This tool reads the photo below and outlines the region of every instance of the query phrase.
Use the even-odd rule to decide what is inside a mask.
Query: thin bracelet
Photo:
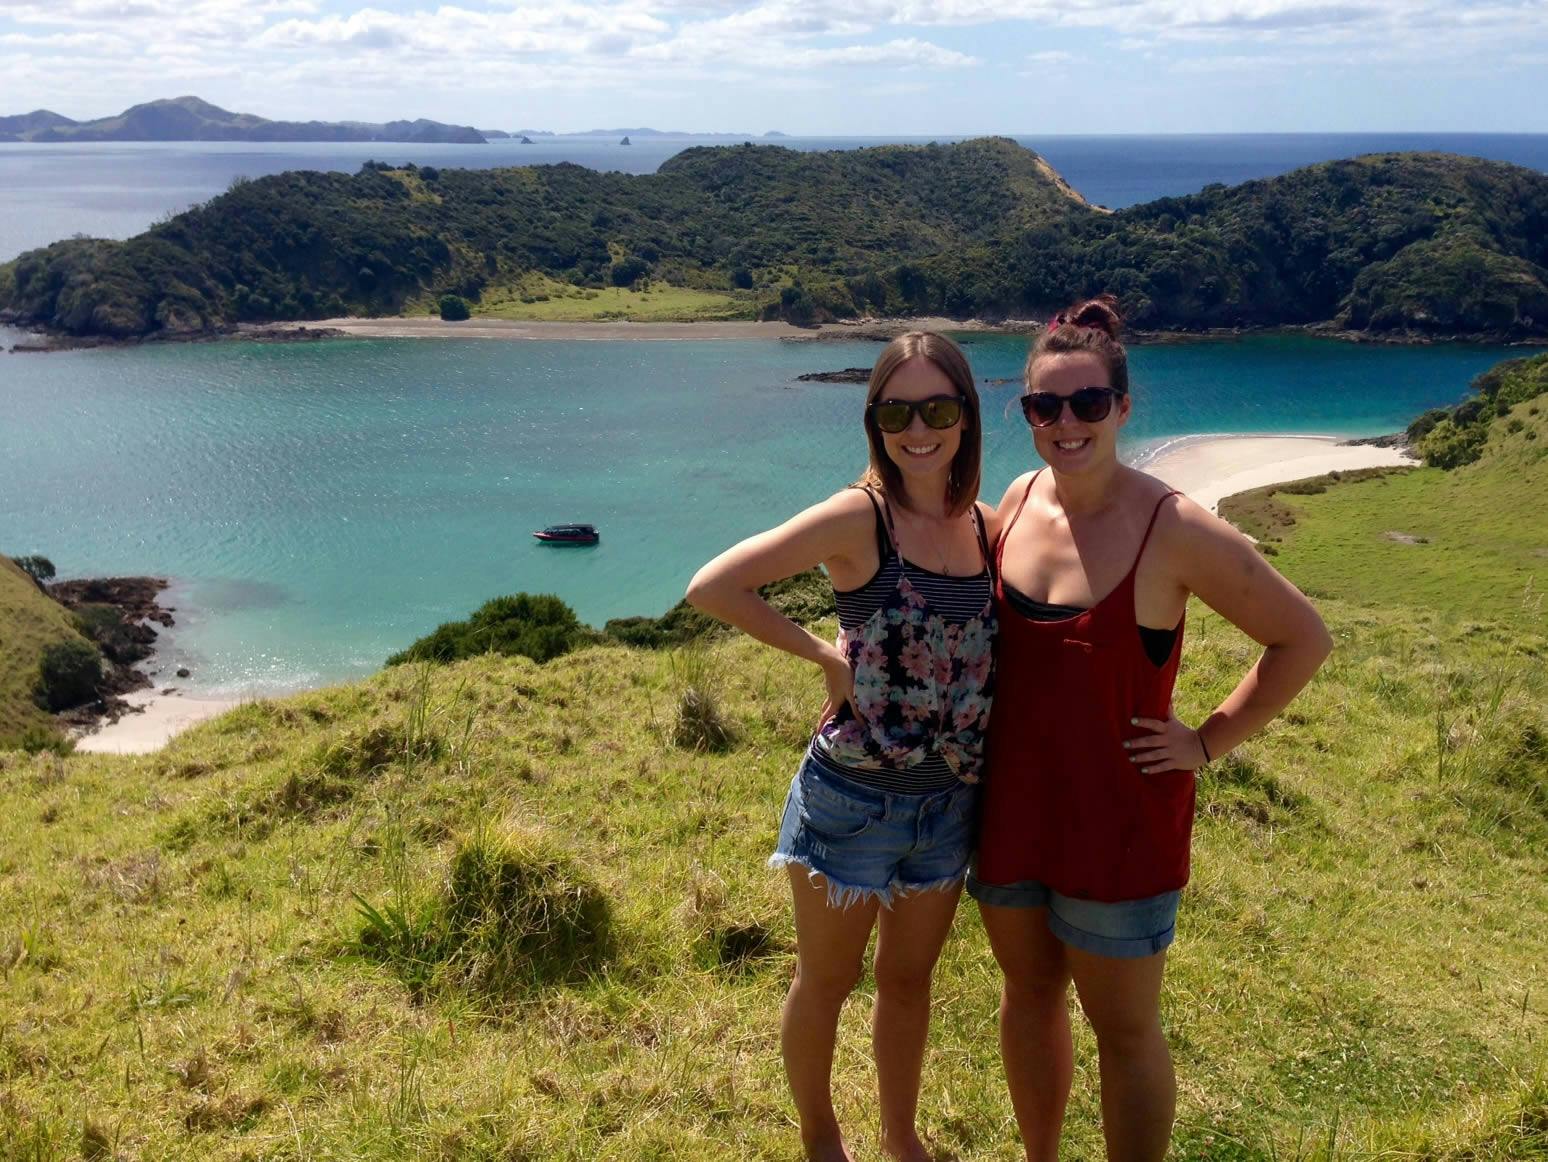
[[[1206,765],[1213,760],[1200,730],[1195,730],[1196,737],[1200,744],[1201,749],[1204,755]]]

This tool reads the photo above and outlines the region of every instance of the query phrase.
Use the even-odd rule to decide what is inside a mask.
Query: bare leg
[[[793,895],[798,958],[796,971],[782,1013],[781,1038],[785,1067],[800,1121],[804,1148],[811,1162],[850,1162],[832,1104],[831,1071],[840,1009],[860,977],[862,959],[880,903],[872,899],[842,910],[828,906],[826,880],[819,876],[814,881],[803,867],[788,865]]]
[[[877,991],[873,1023],[873,1041],[880,1095],[882,1148],[889,1156],[908,1162],[929,1162],[929,1156],[917,1134],[916,1117],[921,1075],[929,1023],[931,975],[952,921],[961,892],[960,884],[947,889],[920,892],[895,899],[891,909],[881,911],[874,971]]]
[[[1071,948],[1068,952],[1079,999],[1096,1035],[1099,1053],[1104,1135],[1110,1162],[1159,1162],[1167,1153],[1175,1113],[1176,1083],[1169,1052],[1159,1017],[1159,998],[1165,959],[1165,952],[1139,959],[1122,959],[1097,956]]]
[[[1005,977],[1000,1014],[1001,1052],[1012,1102],[1028,1162],[1056,1162],[1063,1120],[1073,1077],[1073,1050],[1067,998],[1071,970],[1064,945],[1048,930],[1046,908],[999,907],[980,904],[980,912],[995,955]]]

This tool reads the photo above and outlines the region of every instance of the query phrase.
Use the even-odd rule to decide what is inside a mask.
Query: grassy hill
[[[738,636],[699,658],[598,646],[547,664],[487,658],[426,672],[401,666],[360,684],[239,708],[148,758],[0,756],[0,1153],[7,1157],[391,1157],[506,1159],[789,1159],[797,1144],[777,1052],[777,1017],[794,945],[782,881],[763,866],[819,691],[810,673]],[[1543,666],[1527,646],[1460,630],[1429,614],[1380,613],[1327,603],[1340,652],[1284,721],[1203,778],[1195,864],[1163,1007],[1182,1077],[1178,1156],[1207,1160],[1364,1155],[1521,1160],[1548,1152],[1547,1032],[1548,847]],[[1012,1159],[1012,1124],[995,1051],[996,971],[972,907],[965,907],[941,965],[922,1119],[939,1148],[960,1159]],[[1195,610],[1180,709],[1194,716],[1219,697],[1255,651],[1237,632]],[[840,1109],[863,1143],[874,1112],[864,986],[845,1016],[835,1074]],[[720,755],[677,746],[676,717],[687,681],[713,692],[738,739]],[[1082,1029],[1069,1157],[1099,1157],[1093,1047]]]
[[[793,962],[785,882],[765,868],[782,796],[808,736],[821,685],[809,667],[732,634],[671,651],[595,643],[545,664],[487,655],[440,667],[400,664],[360,683],[242,706],[145,758],[0,752],[0,1157],[24,1159],[788,1159],[798,1143],[777,1050],[777,1014]],[[1194,864],[1162,1004],[1181,1079],[1175,1157],[1206,1162],[1398,1158],[1438,1162],[1548,1160],[1548,630],[1541,615],[1544,399],[1510,395],[1531,364],[1505,364],[1501,415],[1456,409],[1487,426],[1475,463],[1247,496],[1234,515],[1260,532],[1289,576],[1316,591],[1339,648],[1281,720],[1201,776]],[[1019,1158],[996,1049],[997,971],[972,905],[964,907],[940,965],[921,1120],[940,1155],[968,1162]],[[1221,618],[1194,606],[1178,694],[1179,714],[1194,720],[1223,697],[1259,651]],[[839,1109],[865,1159],[876,1159],[865,983],[844,1016],[834,1077]],[[1077,1022],[1078,1067],[1067,1128],[1068,1158],[1101,1157],[1093,1044]]]
[[[1449,471],[1431,467],[1408,471],[1359,473],[1329,488],[1327,480],[1272,486],[1226,500],[1221,514],[1270,544],[1276,565],[1313,593],[1384,607],[1421,607],[1477,623],[1479,633],[1490,623],[1506,626],[1509,632],[1541,635],[1548,626],[1548,521],[1542,505],[1548,494],[1548,396],[1525,399],[1482,424],[1480,459]],[[1548,355],[1523,362],[1548,388]]]
[[[40,591],[30,577],[5,556],[0,556],[0,750],[30,729],[52,729],[52,718],[33,703],[32,691],[44,647],[54,642],[71,639],[86,640],[78,631],[70,613]]]
[[[751,144],[689,149],[646,175],[601,173],[570,165],[464,170],[369,163],[354,175],[297,171],[253,180],[124,242],[76,239],[33,251],[0,268],[0,309],[72,334],[120,337],[188,334],[239,322],[421,312],[448,293],[505,317],[781,317],[797,322],[857,315],[1038,316],[1082,296],[1111,290],[1140,327],[1189,328],[1318,323],[1379,334],[1537,336],[1548,334],[1548,175],[1505,164],[1438,154],[1385,154],[1312,166],[1282,176],[1106,213],[1086,204],[1041,157],[1008,139],[811,153]]]
[[[683,653],[594,646],[546,664],[489,656],[438,669],[398,666],[358,684],[247,705],[183,736],[151,758],[0,754],[0,1155],[7,1158],[282,1159],[791,1159],[797,1142],[777,1051],[777,1014],[793,961],[784,882],[763,866],[821,688],[809,669],[738,636]],[[1226,1160],[1371,1156],[1478,1161],[1548,1157],[1548,993],[1542,974],[1548,955],[1548,730],[1540,639],[1469,631],[1425,610],[1397,613],[1326,602],[1340,650],[1284,720],[1202,779],[1195,865],[1163,1005],[1182,1080],[1177,1157]],[[973,1160],[1018,1158],[996,1051],[997,972],[972,906],[965,907],[941,964],[921,1120],[944,1157]],[[1256,648],[1218,618],[1195,609],[1178,706],[1193,717],[1225,693]],[[865,984],[843,1021],[835,1076],[839,1108],[866,1158],[875,1159]],[[1082,1029],[1067,1156],[1099,1157],[1093,1045]],[[735,734],[720,752],[684,747],[704,703],[708,691]]]

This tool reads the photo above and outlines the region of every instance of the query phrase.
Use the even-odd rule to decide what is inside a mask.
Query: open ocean
[[[492,596],[521,590],[559,593],[587,621],[666,611],[703,560],[851,482],[864,466],[859,386],[796,382],[801,372],[871,365],[877,344],[758,341],[553,342],[343,340],[309,344],[204,343],[0,357],[0,552],[47,554],[63,576],[149,574],[171,577],[179,626],[164,637],[163,673],[186,663],[192,692],[258,694],[359,677],[442,621],[462,617]],[[1179,435],[1228,432],[1290,432],[1365,435],[1396,431],[1422,409],[1460,400],[1472,376],[1512,350],[1477,346],[1396,347],[1259,335],[1239,340],[1136,347],[1132,357],[1137,410],[1125,438],[1132,459]],[[1013,403],[1018,384],[985,382],[985,497],[992,502],[1031,461],[1030,438]],[[1021,337],[971,335],[965,343],[978,376],[1014,380],[1026,353]],[[530,530],[559,521],[593,521],[603,533],[597,548],[549,548],[532,541]]]
[[[634,173],[653,172],[667,158],[692,145],[734,145],[738,138],[638,137],[626,148],[613,138],[559,136],[535,139],[529,146],[503,140],[484,145],[169,143],[0,144],[0,263],[23,251],[80,233],[120,239],[141,231],[158,219],[225,191],[237,176],[256,177],[294,169],[356,170],[366,159],[478,168],[563,162]],[[1013,136],[1045,157],[1090,201],[1113,208],[1196,191],[1211,183],[1235,184],[1323,161],[1383,151],[1435,150],[1506,161],[1548,172],[1548,134],[1313,134]],[[895,142],[954,141],[962,138],[787,137],[758,142],[802,150],[846,149]]]

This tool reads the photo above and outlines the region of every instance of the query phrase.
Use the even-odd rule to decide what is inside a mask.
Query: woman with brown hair
[[[720,554],[694,576],[687,598],[695,606],[822,669],[828,694],[815,735],[788,792],[772,866],[787,870],[794,902],[798,962],[781,1024],[782,1049],[808,1156],[817,1161],[848,1159],[831,1098],[831,1067],[840,1009],[858,980],[873,927],[877,929],[873,1042],[879,1083],[882,1148],[898,1159],[929,1159],[914,1125],[929,1015],[930,977],[955,912],[968,862],[992,688],[995,614],[990,568],[993,513],[977,501],[981,453],[980,400],[961,349],[942,335],[913,331],[890,342],[872,369],[863,416],[871,462],[859,483]],[[841,629],[836,645],[808,632],[765,603],[758,588],[821,564],[831,579]]]
[[[1133,410],[1116,298],[1105,295],[1061,314],[1038,339],[1028,359],[1022,404],[1036,450],[1048,466],[1013,481],[1000,505],[998,689],[979,846],[969,884],[1004,976],[1000,1048],[1028,1160],[1054,1160],[1074,1068],[1066,994],[1072,980],[1098,1045],[1104,1134],[1109,1158],[1148,1162],[1165,1156],[1175,1111],[1175,1079],[1158,1012],[1165,952],[1173,937],[1180,891],[1188,879],[1195,770],[1237,746],[1273,719],[1311,679],[1332,646],[1317,611],[1236,530],[1156,479],[1119,462],[1116,438]],[[1228,697],[1195,728],[1177,719],[1171,707],[1188,597],[1196,596],[1263,646],[1263,654]]]

